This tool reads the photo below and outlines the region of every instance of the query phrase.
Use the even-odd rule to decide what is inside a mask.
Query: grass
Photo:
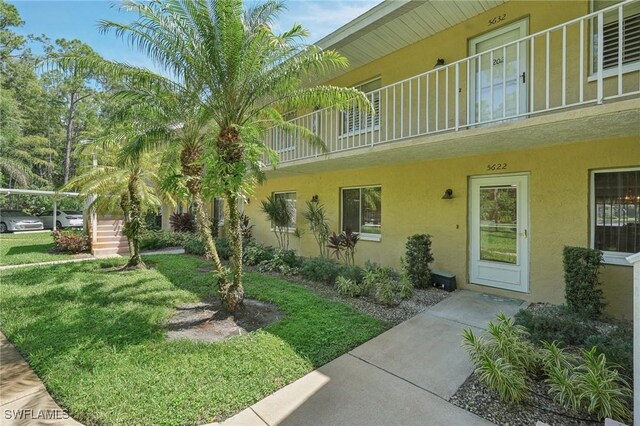
[[[193,301],[215,294],[211,284],[212,275],[195,271],[207,262],[195,257],[166,255],[146,259],[155,269],[141,271],[115,272],[109,269],[124,261],[114,260],[27,268],[1,272],[0,328],[24,355],[57,401],[76,419],[86,424],[138,425],[195,424],[218,420],[234,414],[319,366],[384,331],[388,326],[345,305],[320,298],[302,287],[276,278],[257,274],[247,274],[245,278],[246,296],[276,304],[286,315],[283,319],[259,331],[218,343],[206,344],[187,341],[169,341],[165,339],[163,324],[171,316],[176,304]]]
[[[70,254],[58,253],[53,253],[49,250],[54,246],[53,239],[50,232],[44,232],[42,233],[26,233],[0,234],[0,265],[4,265],[25,264],[70,259],[74,257]]]

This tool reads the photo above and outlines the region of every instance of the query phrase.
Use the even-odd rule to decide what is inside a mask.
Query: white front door
[[[495,176],[470,178],[470,282],[495,287],[522,292],[529,292],[529,249],[528,238],[529,218],[528,195],[528,175],[501,175]]]
[[[470,103],[470,115],[471,123],[481,123],[499,120],[524,114],[528,111],[527,92],[528,64],[529,50],[527,41],[511,44],[505,47],[499,47],[528,35],[528,19],[524,19],[470,40],[469,50],[471,55],[482,53],[471,62],[470,70],[471,74]]]

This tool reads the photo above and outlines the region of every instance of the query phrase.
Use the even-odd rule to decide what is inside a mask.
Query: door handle
[[[522,236],[526,239],[528,238],[527,229],[524,229],[522,233],[521,232],[521,236]]]
[[[523,72],[520,76],[521,79],[522,77],[522,83],[526,83],[526,72]]]

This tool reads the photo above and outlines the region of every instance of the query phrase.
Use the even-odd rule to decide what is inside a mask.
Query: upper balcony
[[[502,27],[498,30],[472,40],[469,45],[469,56],[449,64],[437,64],[434,69],[384,87],[375,88],[376,80],[363,87],[376,112],[359,110],[355,105],[317,110],[290,120],[310,130],[324,140],[329,153],[311,146],[296,134],[273,128],[267,132],[265,143],[279,154],[281,166],[303,165],[314,168],[333,159],[349,158],[349,162],[366,164],[386,162],[395,155],[380,156],[380,152],[399,148],[405,160],[496,151],[540,144],[566,142],[612,136],[634,135],[638,133],[640,81],[640,0],[629,0],[530,35],[526,18]]]

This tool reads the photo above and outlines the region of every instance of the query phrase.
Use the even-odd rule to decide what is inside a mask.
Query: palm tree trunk
[[[210,222],[205,211],[201,192],[203,167],[201,163],[202,149],[197,143],[193,144],[185,144],[182,149],[181,156],[181,166],[182,172],[186,178],[186,185],[192,198],[196,222],[196,230],[204,245],[208,256],[213,260],[214,266],[217,272],[217,282],[221,293],[227,286],[227,280],[224,266],[222,265],[211,231]]]
[[[193,200],[193,206],[195,211],[196,229],[204,245],[208,255],[212,258],[215,267],[218,272],[223,272],[224,267],[221,262],[211,231],[209,219],[204,208],[204,204],[200,192],[191,193]],[[219,282],[220,288],[226,287],[225,277],[219,276]]]
[[[232,279],[222,296],[224,304],[231,311],[235,311],[242,305],[244,297],[244,290],[242,284],[242,277],[243,271],[242,256],[243,252],[241,231],[240,226],[240,216],[237,205],[238,199],[235,194],[228,192],[225,197],[229,210],[229,228],[228,233],[230,242],[231,252]]]
[[[137,192],[138,181],[139,177],[136,175],[132,175],[129,180],[128,187],[128,212],[125,212],[125,226],[124,231],[127,238],[130,249],[130,258],[125,268],[133,268],[142,269],[146,268],[140,254],[140,235],[144,226],[142,214],[142,204]]]

